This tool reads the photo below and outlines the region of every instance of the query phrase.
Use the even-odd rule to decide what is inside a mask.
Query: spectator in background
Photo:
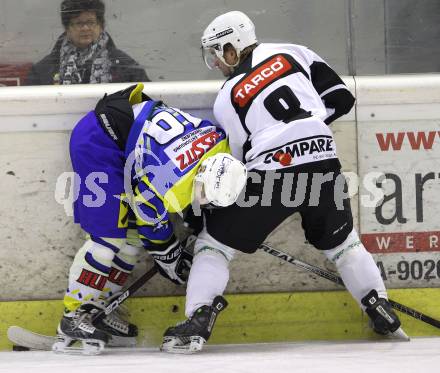
[[[61,4],[61,21],[66,31],[58,39],[51,53],[33,66],[30,71],[24,85],[78,84],[85,83],[134,82],[143,82],[150,81],[142,67],[133,59],[121,50],[117,49],[111,37],[105,30],[105,4],[100,0],[64,0]]]

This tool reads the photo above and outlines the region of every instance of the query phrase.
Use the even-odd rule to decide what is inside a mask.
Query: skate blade
[[[189,342],[183,343],[180,338],[172,337],[165,337],[160,349],[162,351],[170,353],[183,354],[192,354],[201,351],[206,340],[202,337],[198,336],[191,337]]]
[[[58,341],[52,345],[52,351],[56,353],[62,354],[79,355],[97,355],[101,354],[104,349],[105,345],[103,341],[93,339],[81,340],[75,340],[65,336],[58,336]],[[74,346],[78,342],[82,344],[79,346]]]
[[[391,332],[386,335],[388,338],[403,341],[410,341],[410,337],[405,333],[401,327],[399,327],[395,332]]]
[[[136,337],[129,337],[115,336],[111,336],[107,345],[109,347],[136,347],[137,343]]]

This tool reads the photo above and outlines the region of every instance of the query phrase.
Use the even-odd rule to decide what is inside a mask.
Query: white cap
[[[230,43],[235,49],[239,57],[244,48],[257,43],[254,24],[248,16],[242,12],[238,11],[231,11],[215,18],[208,26],[205,30],[201,39],[202,46],[206,63],[209,68],[213,68],[212,64],[207,61],[207,57],[209,57],[208,50],[213,50],[218,58],[227,65],[223,57],[223,49],[224,45]]]
[[[245,185],[247,178],[247,170],[243,163],[236,159],[228,153],[219,153],[210,157],[203,161],[195,178],[195,184],[194,191],[195,197],[201,205],[212,204],[221,207],[225,207],[234,204]]]

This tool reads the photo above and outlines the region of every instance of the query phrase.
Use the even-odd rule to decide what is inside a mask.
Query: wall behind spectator
[[[434,0],[410,1],[408,0],[385,0],[386,47],[387,63],[385,73],[398,73],[413,72],[414,66],[417,66],[417,72],[421,73],[426,72],[440,71],[440,0]]]
[[[255,22],[261,41],[294,42],[307,45],[327,57],[328,61],[342,74],[347,73],[345,8],[345,0],[331,0],[331,6],[325,6],[324,13],[332,22],[322,22],[322,1],[314,0],[304,0],[298,1],[282,0],[268,2],[264,0],[240,0],[236,1],[188,0],[183,1],[167,0],[105,0],[107,29],[118,47],[128,53],[143,65],[152,80],[179,80],[212,79],[221,78],[220,74],[212,74],[205,68],[200,51],[200,37],[204,29],[214,17],[229,10],[241,10],[247,13]],[[3,0],[0,4],[0,63],[21,63],[39,60],[50,52],[57,38],[63,31],[60,20],[59,11],[60,0],[47,0],[40,2],[29,0]]]
[[[273,42],[292,42],[306,45],[320,54],[342,75],[360,75],[426,72],[440,71],[440,50],[438,46],[440,39],[440,1],[436,0],[367,0],[225,0],[220,2],[215,0],[104,0],[107,7],[106,16],[107,28],[119,48],[126,52],[144,66],[150,78],[154,81],[221,79],[220,73],[211,73],[205,68],[200,55],[200,37],[203,30],[214,17],[229,10],[240,10],[245,12],[254,20],[260,41]],[[63,29],[60,22],[59,7],[61,0],[47,0],[38,2],[33,0],[1,0],[0,5],[0,64],[36,62],[49,53]]]

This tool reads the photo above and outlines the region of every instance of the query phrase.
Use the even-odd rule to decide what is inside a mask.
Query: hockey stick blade
[[[56,337],[48,336],[36,333],[18,326],[10,326],[7,331],[7,335],[9,340],[15,345],[28,348],[29,349],[49,351],[51,350],[52,346],[56,341]]]
[[[14,344],[22,347],[26,347],[30,349],[50,351],[53,345],[58,339],[54,336],[50,336],[39,334],[18,326],[10,326],[7,331],[8,339]],[[117,308],[128,298],[133,294],[158,272],[156,267],[153,267],[134,282],[121,294],[110,300],[110,301],[106,308],[96,314],[94,318],[94,322],[104,318],[104,317],[112,312]]]
[[[307,263],[300,260],[286,253],[280,251],[268,245],[263,243],[260,247],[265,252],[282,260],[297,266],[305,270],[313,273],[319,276],[327,279],[335,283],[340,285],[345,286],[341,278],[337,275],[331,272]],[[400,312],[426,323],[437,328],[440,328],[440,321],[433,318],[402,304],[390,299],[388,299],[392,307]]]

